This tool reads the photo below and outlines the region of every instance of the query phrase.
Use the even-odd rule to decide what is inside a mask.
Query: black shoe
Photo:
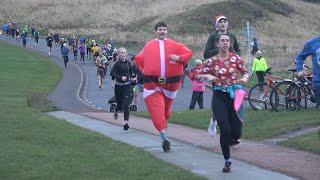
[[[225,162],[225,166],[223,167],[222,172],[227,173],[231,171],[231,162]]]
[[[170,150],[170,142],[168,140],[164,140],[166,141],[163,141],[162,146],[164,152],[169,152]]]
[[[126,123],[123,128],[124,131],[128,131],[129,127],[128,123]]]
[[[118,112],[116,111],[115,110],[113,116],[116,121],[118,118]]]
[[[230,145],[231,146],[238,145],[240,142],[241,141],[237,140],[232,139]]]

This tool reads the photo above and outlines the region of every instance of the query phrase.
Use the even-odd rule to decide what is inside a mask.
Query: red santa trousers
[[[171,114],[171,107],[173,103],[174,99],[171,99],[167,97],[160,91],[156,91],[144,99],[146,105],[150,115],[152,121],[156,129],[159,131],[165,130],[167,127],[167,121],[169,118]]]

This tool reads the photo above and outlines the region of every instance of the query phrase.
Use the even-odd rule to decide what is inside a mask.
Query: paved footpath
[[[132,116],[130,122],[131,130],[127,133],[121,132],[121,121],[114,121],[111,114],[93,107],[91,103],[79,97],[81,85],[84,80],[82,69],[75,63],[69,64],[70,66],[64,71],[64,75],[60,83],[50,96],[50,99],[65,111],[52,113],[50,114],[75,124],[101,133],[120,141],[143,148],[158,157],[162,159],[209,178],[210,179],[290,179],[289,176],[304,179],[319,179],[320,175],[320,156],[310,153],[293,150],[274,145],[272,146],[260,143],[252,142],[243,140],[239,145],[231,149],[232,158],[240,161],[233,161],[232,172],[228,174],[219,173],[223,164],[223,160],[220,149],[218,136],[214,138],[209,137],[205,131],[191,128],[180,125],[169,124],[168,133],[173,145],[171,153],[162,153],[160,146],[160,140],[150,120]],[[45,45],[35,47],[31,43],[28,49],[45,54],[47,53]],[[15,42],[0,35],[0,40],[8,43],[17,45]],[[50,59],[61,66],[62,62],[61,58],[51,57]],[[189,162],[181,162],[189,159]],[[78,113],[73,114],[69,112]]]
[[[172,151],[168,153],[163,152],[159,144],[159,136],[154,135],[136,130],[130,129],[129,132],[122,132],[120,127],[116,125],[80,115],[62,111],[48,113],[51,115],[60,119],[64,119],[69,122],[78,126],[98,132],[115,140],[123,142],[140,148],[152,154],[156,157],[167,162],[177,165],[194,173],[209,179],[218,179],[233,180],[238,179],[248,180],[252,179],[267,180],[271,179],[284,180],[294,179],[288,176],[275,172],[269,171],[247,163],[236,160],[232,160],[232,173],[222,173],[221,170],[224,161],[221,155],[205,150],[201,149],[189,144],[173,140],[171,141],[172,145]]]

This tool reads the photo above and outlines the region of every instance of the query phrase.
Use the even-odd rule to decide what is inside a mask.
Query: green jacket
[[[205,48],[204,54],[204,58],[207,59],[214,56],[218,54],[218,49],[217,44],[219,37],[219,35],[217,31],[215,33],[210,35],[207,41]],[[232,51],[240,55],[240,51],[238,43],[236,37],[233,33],[228,32],[227,34],[230,38],[230,45],[231,43],[230,51]]]
[[[255,58],[254,58],[252,66],[252,72],[261,71],[265,72],[267,69],[267,65],[266,61],[264,57],[259,58],[261,59]]]

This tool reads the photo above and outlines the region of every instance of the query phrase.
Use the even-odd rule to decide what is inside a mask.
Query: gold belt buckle
[[[166,78],[162,77],[159,77],[158,79],[158,83],[161,84],[166,84]]]

